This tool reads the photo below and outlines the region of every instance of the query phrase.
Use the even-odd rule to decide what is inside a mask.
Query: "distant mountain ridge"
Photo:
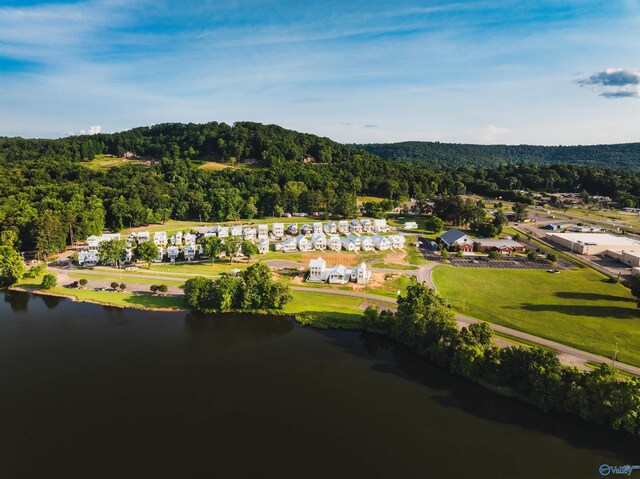
[[[573,164],[596,167],[605,167],[640,171],[640,143],[580,146],[544,146],[522,145],[483,145],[412,141],[383,144],[362,144],[354,145],[381,157],[392,160],[410,161],[428,165],[450,168],[465,167],[494,167],[507,164]]]

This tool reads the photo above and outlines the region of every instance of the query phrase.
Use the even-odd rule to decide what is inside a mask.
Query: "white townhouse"
[[[257,235],[257,231],[256,229],[251,227],[246,227],[248,228],[244,228],[243,233],[244,239],[247,240],[254,242],[256,239]]]
[[[372,276],[372,272],[371,271],[364,262],[363,262],[351,270],[350,279],[358,284],[367,284]]]
[[[381,251],[388,250],[392,247],[392,243],[391,242],[387,237],[375,234],[372,238],[373,244],[376,249]]]
[[[297,250],[297,240],[294,238],[288,238],[286,239],[280,243],[276,244],[275,247],[276,251],[288,252],[292,252]]]
[[[91,251],[97,251],[101,242],[106,241],[110,241],[114,239],[121,240],[121,235],[118,233],[113,234],[107,233],[100,236],[92,235],[87,238],[88,248]]]
[[[174,245],[175,246],[169,246],[167,249],[167,255],[170,262],[175,262],[179,255],[180,251],[179,247]]]
[[[333,251],[340,251],[342,248],[342,243],[339,235],[332,235],[328,237],[327,245],[328,249],[332,250]]]
[[[348,234],[347,239],[351,241],[355,244],[356,248],[358,251],[361,247],[362,238],[359,233],[356,233],[352,234]]]
[[[268,238],[261,238],[258,242],[257,248],[259,253],[262,254],[266,254],[269,250],[269,242]]]
[[[220,226],[217,231],[218,237],[220,238],[224,238],[229,237],[230,233],[230,228],[225,226]]]
[[[195,259],[196,253],[196,248],[195,244],[190,244],[185,247],[184,252],[184,257],[186,261],[191,261]]]
[[[296,237],[297,245],[298,250],[302,252],[311,251],[313,248],[310,239],[305,236],[301,234]]]
[[[338,232],[345,235],[349,233],[349,222],[345,220],[340,220],[338,223]]]
[[[323,225],[323,229],[324,233],[329,234],[333,234],[337,233],[337,225],[336,223],[332,221],[328,221],[327,223]]]
[[[99,260],[99,256],[97,250],[87,250],[83,251],[80,251],[78,255],[78,264],[81,266],[94,266],[98,264]]]
[[[298,233],[307,237],[311,237],[311,236],[314,232],[313,226],[307,224],[303,224]]]
[[[127,247],[125,251],[124,260],[125,263],[131,263],[133,259],[133,250],[131,247]]]
[[[282,223],[274,223],[272,226],[272,230],[273,234],[276,238],[280,238],[284,236],[284,224]]]
[[[340,238],[342,245],[342,249],[346,250],[351,252],[359,250],[359,246],[356,246],[356,244],[354,240],[350,239],[351,237],[342,237]]]
[[[372,239],[370,236],[366,236],[361,238],[361,250],[366,251],[370,251],[374,250],[374,244]]]
[[[295,224],[290,224],[287,228],[287,234],[291,235],[292,236],[296,236],[298,233],[298,225],[294,223]]]
[[[391,235],[387,237],[391,242],[393,248],[403,248],[405,244],[406,240],[403,234],[396,234],[395,235]]]
[[[362,233],[363,230],[361,222],[357,219],[353,219],[349,224],[349,231],[357,233]]]
[[[233,226],[231,227],[231,231],[230,233],[232,237],[241,237],[243,233],[243,228],[240,226]]]
[[[179,230],[176,234],[171,236],[170,241],[172,245],[178,246],[182,245],[183,237],[181,230],[180,232]]]
[[[360,221],[361,226],[363,234],[364,233],[373,233],[373,225],[371,221],[371,220],[365,218]]]
[[[149,241],[150,241],[151,237],[149,232],[147,231],[143,231],[145,232],[138,232],[136,236],[136,239],[138,243],[143,243]]]
[[[385,219],[374,219],[373,222],[373,228],[375,233],[381,233],[388,232],[389,228]]]
[[[334,284],[347,284],[350,280],[360,284],[367,284],[371,276],[371,272],[364,262],[351,270],[343,265],[338,265],[331,267],[327,267],[324,259],[318,257],[317,259],[311,260],[309,264],[310,270],[306,281],[315,283],[328,282]]]
[[[269,234],[269,228],[267,224],[259,224],[257,228],[257,238],[259,239],[263,239],[268,238]]]
[[[320,232],[318,233],[314,233],[312,237],[312,245],[314,249],[319,250],[325,250],[327,246],[327,239],[325,234]]]
[[[314,234],[323,232],[323,227],[321,222],[314,222],[313,225],[313,232]]]
[[[187,246],[191,245],[195,246],[196,242],[196,234],[186,233],[183,236],[183,240],[185,245]]]
[[[403,229],[417,229],[418,227],[418,226],[417,222],[409,221],[410,222],[405,222],[403,225]]]
[[[167,235],[165,231],[159,231],[154,233],[153,240],[155,245],[164,247],[167,246]]]

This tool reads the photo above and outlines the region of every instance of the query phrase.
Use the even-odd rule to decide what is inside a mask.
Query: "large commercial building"
[[[589,233],[550,233],[546,235],[547,239],[566,248],[575,253],[586,255],[595,255],[609,252],[636,251],[640,251],[640,242],[624,236],[617,236],[609,234]]]

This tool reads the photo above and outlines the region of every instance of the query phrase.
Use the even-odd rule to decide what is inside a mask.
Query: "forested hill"
[[[410,141],[406,142],[385,144],[365,144],[357,146],[386,159],[409,161],[436,166],[452,168],[469,166],[476,167],[493,167],[510,164],[533,164],[538,165],[561,164],[570,164],[640,171],[640,143],[584,146],[544,146],[522,145],[481,145]]]

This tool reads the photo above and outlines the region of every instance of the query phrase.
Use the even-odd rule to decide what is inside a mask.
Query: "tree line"
[[[379,311],[374,306],[366,309],[362,325],[366,330],[387,335],[396,340],[412,347],[420,354],[429,357],[434,363],[498,391],[513,394],[545,411],[560,411],[575,414],[587,420],[640,437],[640,378],[619,380],[616,370],[612,366],[603,364],[588,372],[561,364],[555,353],[538,348],[518,347],[500,348],[492,344],[492,331],[486,322],[475,323],[459,330],[453,312],[436,292],[422,284],[414,283],[408,287],[405,295],[398,298],[397,312]]]

